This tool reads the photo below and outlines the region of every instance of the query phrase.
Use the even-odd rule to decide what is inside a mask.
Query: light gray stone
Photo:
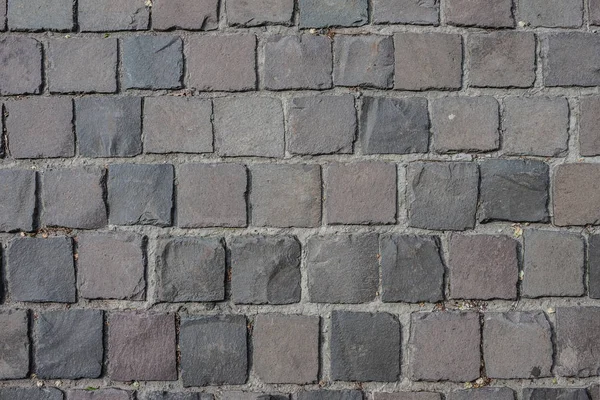
[[[1,380],[26,378],[29,372],[29,354],[28,319],[27,311],[19,310],[6,310],[0,312],[0,378]]]

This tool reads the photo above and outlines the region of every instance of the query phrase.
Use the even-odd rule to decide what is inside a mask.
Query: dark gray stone
[[[233,25],[250,26],[258,26],[268,24],[279,24],[290,25],[294,10],[294,0],[243,0],[241,1],[230,1],[226,3],[227,19],[228,23]]]
[[[371,11],[373,19],[373,23],[378,24],[385,24],[389,23],[396,24],[437,25],[439,24],[439,0],[372,0],[372,4]]]
[[[282,395],[273,395],[262,393],[253,392],[233,391],[228,391],[222,393],[218,400],[289,400],[289,395],[286,394]]]
[[[375,35],[370,36],[362,35],[337,35],[334,39],[334,58],[333,81],[336,86],[391,88],[393,84],[394,66],[394,46],[392,37]]]
[[[472,26],[488,28],[510,28],[514,27],[513,9],[513,4],[512,0],[496,0],[492,2],[487,1],[459,0],[450,0],[445,2],[444,7],[444,13],[447,24],[461,26]]]
[[[556,321],[555,325],[557,354],[554,372],[560,376],[585,378],[600,375],[600,359],[595,355],[600,354],[600,312],[600,307],[580,307],[564,308],[556,308]]]
[[[600,37],[592,33],[574,32],[550,34],[545,41],[543,47],[543,58],[544,84],[547,86],[596,86],[600,85],[600,73],[597,66],[600,65]]]
[[[567,388],[525,388],[523,391],[523,400],[589,400],[590,398],[585,388],[573,388],[575,389]]]
[[[6,276],[8,283],[8,293],[12,301],[54,302],[72,303],[76,301],[75,275],[72,240],[67,237],[56,237],[44,239],[23,237],[14,239],[9,243],[7,251]]]
[[[381,297],[383,302],[407,302],[411,303],[424,302],[436,302],[444,300],[444,277],[445,269],[440,254],[439,238],[427,236],[413,236],[390,234],[381,237],[380,243],[382,278],[382,292]]]
[[[20,169],[4,169],[0,171],[0,231],[7,232],[19,230],[26,231],[32,231],[34,228],[34,213],[36,205],[36,172],[32,170]]]
[[[192,386],[219,385],[224,384],[240,385],[246,383],[248,362],[247,345],[247,328],[245,316],[241,315],[219,316],[187,318],[182,319],[179,338],[179,344],[181,351],[181,378],[185,387]]]
[[[600,191],[596,183],[600,178],[600,165],[593,163],[567,163],[558,165],[554,173],[553,192],[554,224],[558,226],[577,225],[598,225],[600,222],[600,210],[597,206],[600,202]]]
[[[29,351],[28,322],[28,316],[27,311],[17,310],[0,311],[0,361],[0,380],[15,379],[19,379],[26,378],[29,372]]]
[[[374,400],[442,400],[441,394],[432,392],[393,392],[389,393],[385,392],[377,392],[373,394]]]
[[[40,93],[42,82],[42,45],[37,40],[23,36],[5,36],[0,42],[0,95],[31,94],[36,94]]]
[[[319,0],[299,0],[298,4],[300,21],[299,24],[300,28],[323,28],[333,26],[361,26],[368,23],[368,0],[343,0],[331,2]]]
[[[445,397],[449,400],[516,400],[515,392],[512,389],[504,387],[499,388],[486,387],[474,389],[454,391]]]
[[[429,119],[426,98],[413,97],[401,99],[381,97],[364,97],[363,102],[360,123],[360,136],[363,152],[367,154],[395,154],[424,153],[428,151],[429,137]]]
[[[91,390],[69,390],[67,393],[67,400],[129,400],[133,399],[133,392],[118,389],[108,388],[109,389]]]
[[[79,26],[82,31],[101,31],[140,30],[144,30],[148,28],[150,16],[150,9],[146,4],[145,0],[78,0],[78,22]]]
[[[156,30],[182,29],[191,30],[210,30],[217,29],[218,25],[219,0],[153,0],[152,5],[152,28]],[[230,17],[228,12],[228,19]]]
[[[546,222],[549,217],[547,206],[549,199],[549,166],[543,162],[532,160],[486,160],[480,164],[481,179],[480,188],[480,202],[479,221],[504,220],[518,222]]]
[[[19,31],[40,31],[44,30],[61,31],[68,31],[72,30],[74,26],[73,17],[73,0],[38,0],[34,1],[26,0],[8,0],[7,16],[9,29]]]
[[[141,399],[148,400],[214,400],[214,395],[207,393],[178,392],[168,392],[165,391],[161,392],[151,392]]]
[[[228,244],[232,274],[231,281],[231,297],[234,302],[240,304],[287,304],[300,302],[301,290],[300,284],[301,278],[300,266],[301,250],[300,244],[295,237],[289,236],[252,236],[244,237],[234,237]]]
[[[123,78],[122,83],[124,89],[138,88],[143,89],[177,89],[182,87],[183,71],[183,42],[179,36],[134,36],[121,39],[123,55],[122,63],[123,69]]]
[[[588,390],[590,396],[590,400],[600,400],[600,384],[596,384],[589,387]]]
[[[360,313],[344,311],[333,311],[331,318],[331,376],[333,380],[352,381],[397,381],[400,374],[400,323],[392,314],[384,313]]]
[[[46,388],[42,389],[38,388],[18,388],[4,387],[0,389],[0,399],[5,400],[63,400],[63,394],[60,390],[53,388]]]
[[[556,0],[552,1],[542,0],[520,0],[518,3],[519,18],[529,26],[534,27],[550,27],[577,28],[582,26],[583,20],[583,12],[584,4],[583,0]]]
[[[588,250],[587,257],[589,269],[588,284],[589,295],[591,298],[600,299],[600,235],[594,234],[589,236],[588,243]]]
[[[358,390],[315,390],[313,391],[301,391],[296,394],[294,400],[363,400],[363,393]]]
[[[35,349],[34,355],[36,376],[42,379],[64,379],[97,378],[101,375],[103,360],[103,310],[68,310],[66,311],[48,311],[34,314],[34,327],[33,338]]]

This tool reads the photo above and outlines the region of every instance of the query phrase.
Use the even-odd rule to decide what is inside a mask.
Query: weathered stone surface
[[[521,291],[522,295],[526,297],[565,296],[582,296],[585,292],[584,282],[585,254],[584,243],[581,235],[564,232],[559,232],[535,230],[527,230],[524,237],[524,265],[523,269],[524,273]]]
[[[597,186],[597,183],[600,179],[600,165],[596,164],[583,164],[563,164],[558,166],[554,174],[553,196],[554,210],[554,224],[558,226],[575,225],[595,225],[600,223],[600,191]]]
[[[393,85],[394,67],[394,44],[391,36],[339,35],[334,38],[333,52],[334,56],[333,81],[336,86],[389,88]]]
[[[585,389],[578,388],[574,389],[562,388],[525,388],[523,391],[523,400],[588,400],[589,397]]]
[[[179,337],[179,345],[181,349],[181,375],[184,386],[199,386],[223,384],[245,384],[247,377],[248,356],[247,351],[247,333],[246,318],[240,315],[219,316],[186,318],[182,319]]]
[[[0,389],[0,398],[3,400],[63,400],[63,393],[59,389],[53,388],[30,388],[4,387]]]
[[[362,313],[343,311],[333,311],[331,318],[331,376],[333,380],[352,381],[397,381],[400,374],[400,324],[394,315],[386,313]]]
[[[133,397],[133,392],[119,389],[107,388],[108,389],[92,390],[71,390],[67,391],[67,400],[131,400]]]
[[[442,398],[440,393],[428,392],[393,392],[389,393],[385,392],[377,392],[373,394],[375,400],[441,400]]]
[[[109,315],[108,322],[108,374],[112,380],[120,381],[143,380],[159,380],[164,381],[177,379],[176,352],[176,340],[175,319],[173,314],[160,314],[136,312],[116,312]]]
[[[10,30],[23,31],[40,31],[44,30],[61,31],[67,31],[72,30],[74,25],[73,18],[73,0],[38,0],[34,1],[24,0],[9,0],[7,10],[8,25]]]
[[[319,364],[319,317],[295,315],[269,314],[259,314],[254,321],[252,334],[253,346],[253,369],[263,383],[289,383],[302,384],[315,382],[318,378]]]
[[[371,8],[373,23],[378,24],[392,23],[426,25],[439,25],[439,0],[373,0]]]
[[[534,160],[502,160],[497,159],[484,161],[480,165],[481,180],[480,185],[480,200],[479,221],[502,220],[532,222],[546,222],[549,217],[547,206],[549,199],[549,166],[543,162]]]
[[[64,379],[97,378],[101,375],[103,359],[103,310],[68,310],[66,311],[48,311],[34,314],[34,327],[33,338],[35,349],[34,355],[35,365],[35,374],[42,379],[52,379],[59,378]]]
[[[307,258],[306,264],[308,277],[308,289],[311,302],[320,303],[364,303],[374,300],[377,291],[379,278],[378,255],[379,247],[378,236],[374,234],[367,234],[347,235],[340,234],[333,236],[314,236],[308,239],[306,246]]]
[[[600,385],[596,384],[598,385],[594,385],[588,388],[588,391],[590,396],[590,400],[599,400],[600,398]]]
[[[363,400],[363,393],[358,390],[314,390],[312,391],[301,391],[297,393],[294,400]]]
[[[512,389],[505,387],[498,388],[488,387],[465,390],[460,390],[449,393],[446,397],[449,400],[516,400],[515,392]]]
[[[573,307],[571,308],[557,308],[555,325],[557,354],[554,372],[560,376],[581,377],[598,376],[600,372],[600,359],[594,355],[600,353],[600,307]]]
[[[436,381],[443,380],[462,382],[476,380],[480,374],[480,329],[478,313],[472,312],[461,313],[455,312],[441,312],[437,313],[412,313],[411,318],[411,333],[409,341],[409,347],[411,377],[416,380]]]
[[[362,103],[359,135],[364,154],[395,154],[424,153],[428,151],[429,137],[429,119],[427,107],[427,102],[425,98],[414,97],[401,99],[385,97],[364,97]]]
[[[288,25],[291,23],[294,9],[294,0],[241,0],[237,1],[230,1],[226,3],[227,19],[229,24],[233,25],[250,26],[258,26],[268,24],[281,24]]]
[[[509,28],[514,27],[514,21],[512,9],[513,5],[511,0],[497,0],[492,2],[484,0],[451,0],[444,3],[444,12],[446,21],[449,25],[482,27],[491,28]]]
[[[146,397],[143,398],[146,400],[214,400],[214,396],[212,394],[204,393],[182,392],[168,392],[165,391],[161,392],[152,392],[148,393]]]
[[[506,313],[485,313],[483,329],[483,352],[487,376],[494,379],[536,378],[551,376],[553,350],[551,336],[551,327],[543,312],[508,312]]]
[[[428,229],[455,230],[463,230],[474,227],[478,193],[479,170],[476,164],[464,162],[437,163],[431,162],[416,162],[408,164],[407,179],[407,201],[409,222],[410,226]]]
[[[27,377],[29,370],[29,353],[28,318],[27,311],[15,310],[0,311],[0,379],[4,380],[9,379],[21,379]]]
[[[197,238],[186,237],[182,238],[161,239],[158,244],[157,258],[158,290],[157,296],[160,301],[178,302],[193,301],[197,302],[206,301],[216,301],[223,300],[225,296],[225,250],[220,240],[215,238]]]
[[[191,30],[212,30],[218,27],[219,0],[154,0],[152,3],[152,27],[156,30],[182,29]]]
[[[116,299],[143,300],[145,296],[145,272],[144,237],[133,233],[84,233],[77,236],[77,248],[78,258],[77,271],[79,296],[89,299]]]
[[[0,231],[7,232],[20,230],[25,231],[32,231],[34,228],[34,215],[36,204],[36,172],[31,170],[21,169],[4,169],[0,171]]]
[[[278,394],[274,395],[262,393],[255,392],[233,391],[227,391],[222,393],[219,400],[289,400],[289,395],[285,394],[281,395]]]
[[[42,45],[37,40],[23,36],[6,36],[0,40],[0,95],[31,94],[36,94],[40,93],[42,82]]]
[[[584,5],[583,0],[554,0],[550,1],[544,0],[521,0],[518,4],[518,8],[519,18],[529,26],[536,27],[560,27],[565,28],[569,27],[574,28],[581,27],[583,20],[583,9]]]
[[[500,140],[499,129],[499,104],[493,97],[479,96],[477,97],[448,97],[432,101],[432,119],[433,147],[438,153],[461,152],[484,152],[498,149]]]
[[[587,256],[589,272],[588,273],[588,285],[589,295],[591,298],[600,299],[600,235],[594,234],[589,236],[588,243],[588,251]]]
[[[413,236],[393,234],[389,234],[381,237],[380,241],[382,284],[382,292],[381,297],[383,302],[407,302],[411,303],[424,302],[436,302],[444,300],[444,277],[445,269],[440,254],[439,238],[431,236]]]
[[[574,32],[568,32],[548,35],[543,46],[543,57],[544,85],[549,86],[596,86],[600,85],[600,73],[597,66],[600,64],[600,37],[592,33]]]
[[[150,16],[149,15],[149,9],[144,0],[78,0],[78,22],[79,26],[82,31],[109,31],[132,30],[143,30],[148,28]]]
[[[582,156],[593,156],[600,155],[600,132],[597,128],[600,123],[600,97],[594,96],[580,98],[579,134],[579,151]]]
[[[295,237],[287,236],[272,237],[268,236],[241,236],[232,239],[228,244],[232,276],[231,281],[231,298],[235,303],[246,304],[287,304],[299,302],[301,295],[301,274],[300,269],[301,249],[300,244]]]
[[[183,42],[179,36],[131,36],[121,40],[123,55],[122,61],[123,71],[122,85],[124,89],[136,88],[143,89],[176,89],[182,87],[183,71]]]
[[[321,28],[333,26],[361,26],[368,23],[368,0],[344,0],[332,2],[317,0],[299,0],[298,4],[300,21],[299,24],[300,28]]]
[[[56,237],[44,239],[40,238],[19,237],[12,240],[9,244],[7,249],[6,276],[8,293],[12,301],[53,302],[72,303],[76,301],[75,279],[72,240],[66,237]]]

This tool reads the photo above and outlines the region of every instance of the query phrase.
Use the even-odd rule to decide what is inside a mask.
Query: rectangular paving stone
[[[469,26],[488,28],[510,28],[514,27],[513,7],[512,0],[498,0],[494,1],[478,0],[450,0],[445,2],[444,7],[444,13],[447,24],[459,26]]]
[[[600,85],[600,75],[597,71],[597,66],[600,62],[600,39],[597,35],[580,32],[568,32],[548,35],[542,45],[543,53],[543,59],[544,85],[553,87],[558,86],[583,86],[583,87]]]
[[[71,390],[67,391],[67,400],[131,400],[133,397],[133,392],[124,390],[111,388],[95,390]]]
[[[32,170],[20,169],[2,169],[0,172],[0,231],[4,232],[19,231],[31,231],[35,228],[34,216],[36,205],[36,191],[37,185],[36,172]]]
[[[519,18],[529,26],[536,27],[547,27],[576,28],[581,27],[583,20],[583,9],[584,7],[583,0],[556,0],[552,1],[536,0],[520,0],[518,3],[518,10]]]
[[[148,28],[150,16],[150,9],[144,0],[78,0],[78,23],[81,30],[85,32],[133,30],[144,30]]]
[[[442,398],[440,393],[428,392],[420,391],[422,392],[409,392],[379,392],[373,393],[374,400],[441,400]]]
[[[594,234],[589,236],[587,246],[588,283],[589,297],[596,299],[600,299],[600,235]]]
[[[339,86],[362,87],[391,88],[393,84],[394,68],[394,45],[392,36],[375,35],[371,36],[359,35],[337,35],[334,39],[333,48],[334,60],[333,77],[334,85]]]
[[[593,156],[600,155],[600,132],[596,129],[600,121],[600,97],[595,96],[581,97],[579,103],[579,151],[581,156]]]
[[[600,25],[600,1],[598,0],[589,0],[588,8],[589,14],[588,16],[590,24],[595,25]]]
[[[121,40],[123,58],[121,62],[123,70],[122,84],[124,89],[177,89],[182,87],[183,81],[183,42],[179,36],[131,36]]]
[[[18,36],[6,35],[0,41],[0,95],[33,94],[39,94],[42,86],[42,44],[35,39],[23,36]]]
[[[588,400],[589,398],[585,388],[525,388],[523,391],[523,400]]]
[[[396,24],[437,25],[439,24],[439,0],[373,0],[371,4],[371,12],[374,24],[385,24],[389,23]]]
[[[244,26],[248,27],[275,24],[288,25],[292,22],[292,18],[294,10],[294,0],[245,0],[241,1],[235,0],[230,0],[226,2],[227,21],[230,25],[237,26]]]
[[[7,6],[7,0],[0,0],[0,31],[2,31],[6,30],[7,26],[6,16]]]
[[[364,25],[368,23],[368,0],[344,0],[333,2],[326,2],[319,0],[299,0],[298,4],[299,14],[299,24],[300,28],[322,28],[334,26],[347,27]]]
[[[0,358],[2,361],[0,364],[0,378],[1,380],[26,378],[29,372],[29,357],[30,351],[29,347],[28,326],[28,315],[27,311],[21,310],[4,310],[0,312]]]
[[[306,390],[300,391],[294,395],[294,400],[363,400],[363,393],[358,390],[325,390]]]
[[[459,390],[451,392],[445,397],[449,400],[515,400],[516,398],[515,392],[511,389],[506,387],[484,387],[482,388],[463,390]]]
[[[588,392],[590,396],[590,400],[596,400],[600,399],[600,386],[598,383],[597,385],[593,385],[588,388]]]
[[[148,400],[214,400],[214,395],[206,393],[182,392],[153,391],[155,392],[150,392],[144,397],[141,399]]]
[[[58,31],[68,31],[72,30],[74,26],[73,15],[73,0],[38,0],[34,1],[26,0],[8,0],[7,15],[9,29],[15,31],[41,31],[45,30]]]
[[[182,29],[189,30],[200,30],[204,31],[217,29],[218,25],[219,0],[154,0],[152,3],[152,25],[153,29],[158,30]]]
[[[263,393],[255,392],[233,391],[228,391],[221,393],[220,400],[289,400],[289,395],[272,395]]]
[[[14,387],[4,387],[0,389],[0,398],[3,400],[63,400],[63,393],[59,389],[53,388],[36,388]]]
[[[598,205],[600,201],[600,190],[597,185],[598,179],[600,179],[600,165],[583,163],[575,164],[570,164],[566,163],[558,166],[554,173],[553,192],[554,224],[558,226],[577,225],[596,225],[600,223],[600,209]]]
[[[600,307],[561,307],[556,309],[556,321],[555,325],[557,354],[554,372],[559,376],[583,378],[600,375],[600,359],[594,356],[600,351],[599,329],[600,323]]]

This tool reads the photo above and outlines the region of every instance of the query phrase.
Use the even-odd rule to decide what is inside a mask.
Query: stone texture
[[[476,164],[464,162],[438,163],[429,162],[417,162],[408,164],[407,179],[407,201],[409,225],[417,228],[448,230],[463,230],[474,227],[478,193],[479,172]]]
[[[375,392],[373,395],[375,400],[442,400],[441,394],[432,392],[393,392],[389,393],[385,392]]]
[[[238,164],[229,163],[225,164],[187,164],[179,166],[177,172],[177,226],[184,228],[194,228],[215,226],[238,227],[246,226],[246,206],[247,172],[245,166]]]
[[[596,384],[596,385],[591,386],[588,388],[588,392],[590,396],[590,400],[599,400],[600,398],[600,385]]]
[[[67,311],[47,311],[34,314],[34,325],[33,340],[35,348],[34,355],[36,376],[42,379],[60,379],[98,378],[101,374],[103,361],[103,310],[69,310]]]
[[[549,217],[547,206],[549,199],[549,166],[541,161],[531,160],[486,160],[480,164],[481,181],[480,186],[480,204],[479,221],[505,220],[519,222],[546,222]]]
[[[551,327],[543,312],[509,312],[505,313],[486,313],[484,318],[483,337],[483,352],[487,376],[494,379],[537,378],[550,376],[553,362],[553,347],[551,337]]]
[[[600,372],[600,359],[595,356],[600,350],[600,307],[572,307],[570,308],[557,308],[555,325],[557,354],[554,372],[559,376],[578,377],[582,378],[592,376],[598,376]]]
[[[447,97],[432,101],[432,119],[433,147],[437,153],[467,152],[484,152],[497,150],[500,142],[499,127],[499,103],[492,97],[478,96],[476,97]]]
[[[589,397],[585,389],[577,388],[572,389],[564,388],[525,388],[523,391],[523,400],[588,400]]]
[[[263,72],[264,76],[262,81],[265,89],[272,90],[301,89],[326,89],[332,87],[332,60],[331,39],[326,36],[321,36],[304,34],[295,36],[285,36],[275,35],[267,37],[264,47],[265,62]]]
[[[323,28],[333,26],[361,26],[368,23],[368,0],[343,0],[334,2],[317,0],[299,0],[298,5],[299,10],[300,28]]]
[[[536,43],[534,34],[527,32],[494,32],[490,33],[470,34],[467,42],[468,50],[471,57],[469,79],[470,85],[476,87],[531,87],[535,80],[535,59]]]
[[[152,27],[156,30],[182,29],[189,30],[210,30],[217,29],[218,25],[219,0],[154,0],[152,4]]]
[[[507,236],[480,235],[453,235],[450,240],[449,257],[449,274],[451,299],[478,299],[482,300],[501,299],[517,299],[517,283],[519,271],[517,241]]]
[[[331,317],[331,376],[333,380],[352,381],[397,381],[400,374],[400,324],[394,315],[386,313],[361,313],[345,311],[333,311]]]
[[[29,370],[29,351],[28,322],[28,316],[26,311],[15,310],[0,311],[0,379],[4,380],[9,379],[21,379],[27,377]]]
[[[32,231],[34,228],[34,215],[36,204],[36,172],[31,170],[21,169],[4,169],[0,171],[0,231],[5,232],[16,231],[20,230],[25,231]]]
[[[378,289],[379,279],[378,256],[379,248],[378,237],[375,233],[350,235],[342,234],[327,236],[314,236],[309,238],[306,244],[306,263],[310,301],[316,303],[363,303],[373,301]]]
[[[288,151],[293,154],[310,155],[341,153],[352,153],[353,143],[357,125],[357,121],[354,98],[352,95],[342,95],[340,96],[322,96],[296,97],[291,100],[288,106],[288,119],[286,139]],[[322,128],[327,125],[327,129]]]
[[[590,0],[588,6],[589,10],[589,14],[588,17],[591,25],[600,25],[600,1],[598,0]],[[597,399],[592,399],[595,400]]]
[[[524,274],[521,291],[522,295],[526,297],[569,296],[582,296],[585,292],[584,282],[585,252],[583,239],[580,235],[566,232],[559,232],[536,230],[527,230],[524,237],[524,255],[523,268]]]
[[[600,122],[599,118],[600,114],[600,97],[593,96],[589,97],[584,97],[580,98],[579,134],[579,151],[581,156],[593,156],[600,155],[600,131],[596,128]]]
[[[182,319],[179,337],[179,345],[181,349],[181,376],[184,387],[225,384],[238,385],[246,383],[248,362],[247,347],[247,333],[246,318],[241,315],[232,315],[222,316],[200,317]]]
[[[401,24],[434,25],[439,25],[439,0],[373,0],[371,4],[371,12],[374,24],[384,24],[388,23]]]
[[[6,261],[5,278],[7,282],[8,296],[13,301],[72,303],[76,302],[75,277],[75,271],[73,261],[73,248],[71,238],[63,237],[56,237],[44,239],[40,238],[18,237],[9,242],[6,255]]]
[[[149,9],[144,0],[78,0],[78,22],[79,26],[82,31],[110,31],[133,30],[144,30],[148,28],[150,16]]]
[[[568,32],[548,35],[543,45],[543,56],[544,86],[596,86],[600,85],[600,73],[597,67],[600,62],[600,38],[596,35],[590,33],[576,32]]]
[[[171,314],[158,314],[142,312],[116,312],[109,315],[108,320],[108,374],[112,380],[119,381],[144,380],[159,380],[164,381],[177,380],[176,351],[176,340],[175,317]]]
[[[102,299],[143,300],[145,296],[145,269],[144,238],[138,234],[130,233],[84,233],[77,236],[77,245],[78,261],[77,268],[79,296],[89,299]]]
[[[0,95],[31,94],[36,94],[40,93],[42,82],[42,45],[37,40],[23,36],[6,36],[0,40]]]
[[[3,400],[63,400],[63,393],[59,389],[53,388],[37,388],[3,387],[0,390],[0,398]]]
[[[363,400],[363,393],[358,390],[313,390],[311,391],[301,391],[296,394],[294,400]]]
[[[26,0],[8,0],[7,15],[9,29],[19,31],[40,31],[44,30],[59,31],[67,31],[72,30],[74,25],[73,18],[73,0],[38,0],[34,1]]]
[[[113,93],[117,91],[117,39],[107,38],[83,38],[62,38],[50,39],[47,48],[48,66],[46,72],[50,92],[55,93]]]
[[[335,37],[333,47],[334,60],[333,77],[334,84],[338,86],[388,88],[392,87],[394,72],[394,44],[391,36],[340,35]]]
[[[67,391],[67,400],[132,400],[132,392],[118,389],[108,388],[109,389],[91,390],[71,390]]]
[[[569,27],[574,28],[581,27],[583,20],[583,0],[521,0],[518,4],[518,11],[520,20],[524,21],[528,26],[537,27],[560,27],[565,28]]]
[[[267,383],[288,383],[303,384],[317,381],[319,368],[319,317],[294,315],[270,314],[259,314],[254,321],[252,334],[253,348],[253,369],[261,381]]]
[[[512,9],[513,5],[511,0],[498,0],[494,1],[480,0],[451,0],[444,3],[444,13],[447,24],[461,26],[471,26],[489,28],[509,28],[514,27],[514,21]]]
[[[202,91],[244,91],[256,89],[256,36],[252,34],[238,35],[208,36],[204,35],[187,38],[185,49],[187,78],[186,76],[186,86]]]
[[[412,313],[411,318],[411,332],[409,341],[410,373],[412,379],[430,381],[454,381],[459,382],[476,380],[480,374],[480,334],[479,315],[474,312],[440,312],[438,313]]]
[[[123,73],[122,84],[124,89],[138,88],[143,89],[177,89],[182,87],[183,69],[183,43],[180,37],[174,36],[131,36],[121,40],[123,56],[122,61]]]
[[[288,25],[291,23],[294,10],[294,0],[236,0],[226,2],[227,21],[231,25],[237,25],[249,27],[252,26],[258,26],[268,24],[279,24]]]
[[[289,395],[285,394],[281,395],[272,395],[263,393],[255,392],[233,391],[226,391],[221,394],[220,400],[289,400]]]
[[[588,283],[589,295],[591,298],[600,299],[600,235],[594,234],[589,236],[587,249],[588,275]],[[600,397],[596,400],[600,400]]]
[[[325,168],[325,213],[328,224],[387,224],[394,223],[396,219],[396,200],[397,196],[396,181],[396,165],[377,161],[371,162],[367,161],[344,164],[338,163],[332,163]]]
[[[417,97],[403,98],[399,99],[387,97],[363,97],[362,104],[359,135],[364,154],[395,154],[424,153],[428,151],[429,137],[429,119],[426,99]]]
[[[147,396],[143,399],[148,400],[214,400],[214,395],[206,393],[182,392],[177,392],[155,391],[147,394]]]
[[[215,147],[220,156],[247,156],[270,157],[284,157],[284,119],[281,101],[273,97],[261,97],[249,98],[238,97],[240,98],[223,98],[214,100],[214,119]]]
[[[600,166],[595,164],[563,164],[558,166],[554,174],[553,196],[554,210],[554,224],[558,226],[575,225],[595,225],[600,223],[600,190],[598,190],[596,182],[600,179]]]
[[[524,98],[516,97],[504,98],[504,111],[502,124],[503,128],[503,149],[507,154],[516,155],[526,155],[554,157],[563,155],[568,149],[569,131],[569,105],[567,99],[562,97],[553,98],[545,97]]]
[[[221,241],[215,238],[202,238],[182,237],[184,238],[161,239],[158,244],[157,257],[158,290],[157,297],[160,301],[177,302],[188,302],[217,301],[225,299],[225,250]]]
[[[450,394],[445,397],[449,400],[516,400],[515,392],[512,389],[505,387],[496,388],[492,387],[485,387],[483,388],[464,390],[460,390],[448,393]]]
[[[393,234],[387,234],[380,239],[382,293],[381,297],[383,302],[407,302],[411,303],[424,302],[433,303],[444,300],[444,277],[445,269],[440,254],[439,238],[432,236],[413,236]]]

